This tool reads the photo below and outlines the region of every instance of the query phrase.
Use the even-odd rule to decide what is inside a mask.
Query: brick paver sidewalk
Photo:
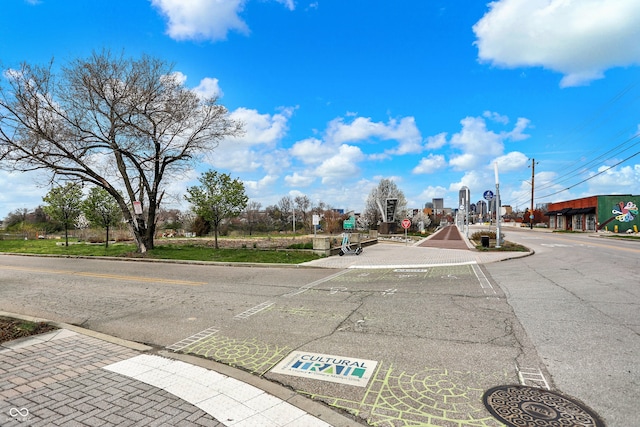
[[[133,343],[118,344],[65,329],[0,345],[0,426],[190,426],[291,427],[297,426],[322,427],[359,425],[329,409],[318,410],[320,404],[305,400],[296,404],[332,420],[330,424],[283,400],[259,388],[223,374],[181,361],[153,354],[152,348]],[[119,340],[104,336],[115,343]]]
[[[163,390],[102,368],[106,366],[139,355],[136,351],[111,343],[65,330],[47,334],[50,340],[34,344],[0,349],[0,426],[119,426],[220,426],[224,425],[205,412]]]

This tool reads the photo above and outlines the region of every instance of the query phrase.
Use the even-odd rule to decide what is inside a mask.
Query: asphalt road
[[[414,269],[338,270],[298,268],[254,268],[10,256],[0,256],[0,310],[71,323],[119,337],[215,359],[282,383],[337,408],[344,408],[377,425],[405,425],[422,424],[498,426],[481,403],[482,392],[493,385],[518,382],[516,366],[539,369],[539,360],[500,289],[491,287],[482,269],[475,265],[455,265]],[[281,359],[296,351],[330,355],[367,364],[368,381],[363,384],[331,382],[270,371]],[[183,340],[202,332],[196,343],[186,347]]]
[[[640,400],[640,242],[613,240],[595,235],[550,233],[506,228],[506,239],[520,243],[535,250],[536,254],[530,257],[487,265],[488,273],[506,293],[507,299],[542,359],[556,388],[580,399],[602,416],[609,427],[640,426],[638,407]]]
[[[498,426],[480,402],[483,391],[495,385],[519,383],[523,371],[532,385],[547,384],[582,401],[599,413],[610,427],[637,425],[636,405],[639,397],[640,324],[638,306],[638,282],[640,245],[572,235],[558,235],[528,230],[504,229],[508,239],[536,249],[535,256],[486,265],[431,266],[426,268],[332,269],[235,267],[11,256],[0,256],[0,310],[71,323],[119,337],[218,360],[279,382],[333,406],[348,410],[377,425],[413,425]],[[329,382],[272,370],[282,359],[295,352],[330,355],[370,364],[367,384]]]

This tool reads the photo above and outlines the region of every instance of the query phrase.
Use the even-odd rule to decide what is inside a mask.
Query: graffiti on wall
[[[615,217],[615,219],[621,222],[629,222],[633,221],[638,214],[638,207],[634,202],[630,201],[625,204],[625,202],[620,202],[612,208],[612,213]]]

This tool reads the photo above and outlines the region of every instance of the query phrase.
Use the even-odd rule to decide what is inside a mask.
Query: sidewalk
[[[293,391],[239,370],[202,359],[173,353],[118,339],[68,325],[58,324],[64,329],[28,338],[0,344],[0,426],[166,426],[303,426],[318,427],[359,425],[352,419],[344,416],[323,405],[300,396]]]
[[[531,252],[513,252],[491,251],[483,252],[472,250],[472,245],[464,234],[460,233],[460,238],[466,242],[467,249],[447,249],[447,241],[439,240],[424,239],[417,242],[380,242],[374,245],[365,247],[359,255],[351,254],[340,256],[333,256],[304,263],[304,266],[342,269],[351,268],[420,268],[432,266],[439,266],[461,264],[485,264],[528,256]],[[427,241],[437,246],[425,247],[421,246]]]
[[[211,361],[125,341],[65,324],[54,324],[62,329],[47,334],[0,344],[0,426],[189,426],[342,427],[363,425],[325,405],[306,398],[287,388],[237,369]],[[483,264],[530,255],[526,252],[480,252],[469,250],[419,246],[419,242],[413,245],[402,243],[380,243],[364,248],[361,255],[334,256],[306,263],[307,267],[334,268],[412,268],[460,264]],[[4,316],[34,320],[10,313],[0,313]]]

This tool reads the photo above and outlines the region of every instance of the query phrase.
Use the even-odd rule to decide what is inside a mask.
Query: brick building
[[[640,203],[640,195],[600,195],[553,203],[549,203],[546,215],[549,217],[549,228],[559,230],[591,231],[604,230],[619,232],[638,231],[640,224],[640,218],[638,218],[638,207]]]

